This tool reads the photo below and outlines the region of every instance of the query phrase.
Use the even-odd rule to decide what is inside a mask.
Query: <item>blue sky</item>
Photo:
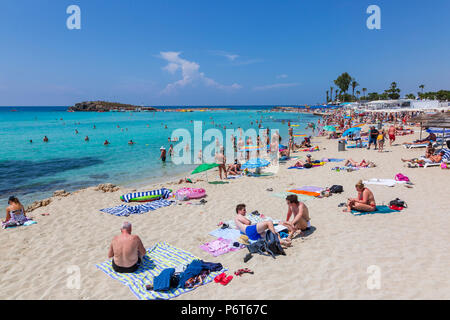
[[[69,105],[82,101],[99,99],[127,103],[151,105],[278,105],[322,103],[327,91],[341,72],[349,72],[360,84],[359,91],[365,86],[370,91],[382,92],[393,81],[397,82],[403,94],[419,91],[418,86],[423,83],[426,90],[450,89],[450,0],[421,1],[413,0],[342,0],[338,1],[274,0],[164,0],[3,0],[0,13],[0,106]],[[366,27],[367,7],[374,4],[381,8],[381,30],[370,30]],[[74,4],[81,8],[81,30],[67,30],[67,7]]]

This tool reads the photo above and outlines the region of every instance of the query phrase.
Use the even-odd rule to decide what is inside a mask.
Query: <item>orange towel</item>
[[[310,196],[314,196],[316,197],[320,195],[320,193],[307,191],[299,190],[288,190],[288,192],[289,192],[297,194],[301,194]]]

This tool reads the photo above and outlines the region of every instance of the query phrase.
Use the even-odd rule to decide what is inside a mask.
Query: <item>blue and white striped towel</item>
[[[445,152],[445,153],[442,158],[444,160],[450,160],[450,149],[443,149],[441,150]]]
[[[144,192],[140,192],[130,193],[123,195],[123,201],[128,203],[130,200],[135,198],[149,196],[160,195],[162,199],[166,199],[171,196],[171,190],[164,188],[161,189]]]
[[[166,200],[162,199],[158,200],[144,204],[133,206],[121,205],[114,207],[110,208],[102,209],[100,211],[111,214],[117,216],[128,216],[131,214],[141,214],[158,209],[158,208],[165,207],[170,205],[176,201],[170,200]]]

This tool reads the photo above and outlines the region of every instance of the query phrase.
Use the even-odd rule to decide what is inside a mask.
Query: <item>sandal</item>
[[[217,283],[221,283],[224,279],[226,276],[226,274],[224,273],[222,273],[220,274],[214,278],[214,281]]]
[[[228,284],[233,278],[234,277],[230,275],[230,276],[227,277],[222,279],[222,281],[220,281],[220,284],[224,285],[224,286]]]

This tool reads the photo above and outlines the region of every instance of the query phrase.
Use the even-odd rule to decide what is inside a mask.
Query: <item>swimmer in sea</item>
[[[105,140],[104,145],[108,145],[111,143],[107,140]]]
[[[131,139],[128,143],[128,145],[134,145],[134,143]]]
[[[44,142],[48,142],[49,140],[47,136],[44,136],[43,140]]]
[[[87,135],[84,140],[87,141],[89,141],[89,137]]]

